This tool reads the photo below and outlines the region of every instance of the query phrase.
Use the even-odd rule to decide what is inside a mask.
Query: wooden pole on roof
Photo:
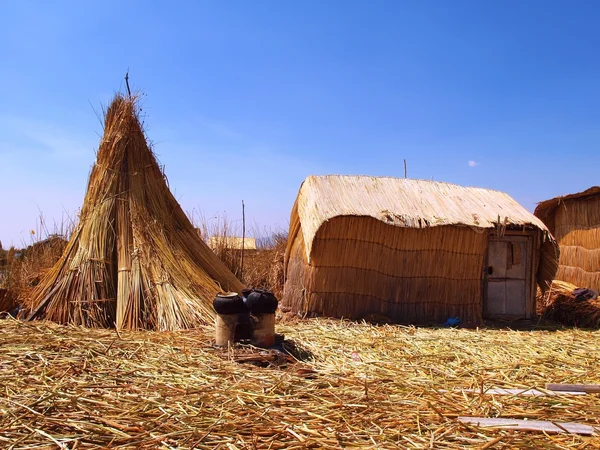
[[[128,71],[127,70],[125,78],[127,90],[128,92],[129,98],[131,98],[131,93],[129,83],[128,81],[129,79]]]

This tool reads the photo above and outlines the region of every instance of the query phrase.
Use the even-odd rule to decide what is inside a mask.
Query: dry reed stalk
[[[120,198],[117,204],[117,234],[119,237],[117,240],[117,265],[118,269],[117,290],[117,310],[116,325],[118,329],[129,328],[137,328],[137,324],[124,322],[126,317],[139,317],[139,311],[136,310],[137,303],[131,290],[132,274],[132,258],[133,248],[132,229],[128,214],[129,211],[126,199]],[[120,189],[121,192],[127,192],[127,187],[124,182]],[[124,171],[128,170],[124,167]]]
[[[188,328],[211,322],[214,316],[211,301],[219,290],[242,290],[242,285],[200,238],[167,186],[166,179],[147,143],[136,112],[136,99],[117,95],[105,114],[105,131],[89,181],[79,223],[60,261],[55,265],[32,295],[32,302],[35,306],[32,318],[42,317],[59,322],[98,327],[141,328],[164,330]]]
[[[440,329],[382,326],[321,319],[280,324],[278,330],[313,354],[313,358],[292,365],[286,357],[280,369],[271,353],[237,346],[223,350],[211,347],[212,326],[192,331],[162,333],[98,330],[40,322],[0,321],[0,384],[4,393],[0,400],[0,446],[17,448],[65,447],[94,448],[256,448],[260,449],[317,448],[428,448],[451,449],[474,448],[593,448],[600,443],[598,437],[544,434],[480,428],[459,424],[458,416],[473,416],[573,422],[599,426],[600,406],[597,396],[500,396],[481,394],[491,388],[543,389],[546,383],[600,383],[598,333],[574,329],[539,331]],[[274,365],[263,368],[240,362],[261,360]]]

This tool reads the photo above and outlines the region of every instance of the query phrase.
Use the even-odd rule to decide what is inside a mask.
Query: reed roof
[[[481,229],[489,229],[499,226],[520,226],[540,229],[550,235],[544,223],[507,194],[498,191],[474,187],[465,187],[450,183],[388,177],[329,175],[325,176],[310,176],[302,183],[290,220],[290,240],[301,228],[305,244],[307,260],[310,261],[313,240],[321,226],[330,219],[341,216],[357,216],[372,217],[384,223],[399,227],[412,228],[423,228],[447,225],[466,226]]]
[[[593,186],[586,190],[576,193],[556,197],[540,202],[533,213],[539,218],[545,222],[547,218],[551,216],[559,205],[569,200],[581,200],[586,199],[600,195],[600,186]]]

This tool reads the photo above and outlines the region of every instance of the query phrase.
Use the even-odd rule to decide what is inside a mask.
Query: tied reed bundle
[[[210,302],[219,290],[241,291],[242,285],[201,239],[169,189],[164,175],[147,142],[137,114],[136,97],[125,97],[118,94],[106,112],[104,133],[90,178],[79,222],[61,258],[32,294],[33,311],[30,318],[44,318],[58,322],[95,327],[112,327],[134,329],[173,330],[193,327],[210,322],[215,316]]]

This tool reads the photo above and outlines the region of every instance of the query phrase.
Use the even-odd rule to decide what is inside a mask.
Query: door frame
[[[531,319],[535,317],[536,311],[536,306],[535,301],[537,284],[536,283],[536,271],[538,263],[536,258],[537,240],[537,232],[533,230],[505,230],[501,238],[513,236],[527,237],[527,262],[525,276],[525,291],[526,296],[525,309],[525,319]],[[494,230],[488,234],[488,238],[486,246],[485,261],[482,280],[482,316],[484,320],[497,318],[510,319],[512,318],[517,319],[523,318],[516,316],[512,317],[509,315],[498,315],[486,316],[485,311],[485,305],[487,304],[488,288],[488,274],[487,270],[489,262],[489,242],[491,238],[497,238],[497,232]]]

